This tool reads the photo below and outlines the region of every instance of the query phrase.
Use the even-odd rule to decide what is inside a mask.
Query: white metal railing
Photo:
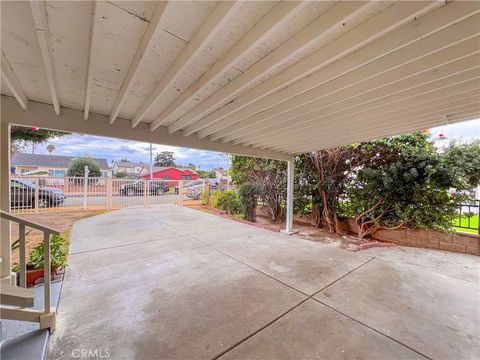
[[[11,178],[11,213],[36,213],[69,210],[85,210],[104,209],[109,210],[135,206],[145,206],[174,203],[179,205],[184,200],[190,199],[183,190],[184,185],[191,181],[152,179],[135,179],[67,177],[31,176],[13,176]]]
[[[51,312],[51,262],[50,239],[51,235],[60,235],[59,231],[43,225],[17,217],[4,211],[0,211],[0,218],[17,223],[19,227],[19,279],[20,287],[27,288],[26,275],[26,226],[43,232],[44,258],[44,307],[43,312],[46,316],[36,316],[39,314],[35,311],[30,311],[23,309],[19,310],[2,308],[2,318],[16,319],[20,320],[42,322],[42,319],[47,319]],[[53,330],[55,328],[53,315],[53,321],[47,321],[46,327],[49,327]]]
[[[187,200],[199,200],[203,190],[208,183],[212,191],[228,189],[226,185],[210,180],[178,180],[156,179],[129,179],[94,177],[61,177],[39,176],[23,176],[11,175],[11,212],[16,214],[23,213],[37,213],[70,210],[92,210],[101,209],[110,210],[136,206],[142,206],[147,207],[152,205],[169,204],[181,204]]]

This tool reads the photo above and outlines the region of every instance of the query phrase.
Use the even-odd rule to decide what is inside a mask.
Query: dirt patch
[[[357,251],[374,247],[385,247],[394,246],[394,244],[376,241],[369,239],[361,239],[346,233],[341,235],[331,234],[326,229],[318,228],[306,222],[294,220],[294,229],[298,231],[298,235],[308,240],[352,251]],[[217,215],[223,217],[229,218],[233,220],[268,230],[278,232],[285,228],[285,221],[274,222],[266,215],[260,211],[257,211],[256,222],[254,223],[229,215],[224,211],[201,204],[192,204],[187,207]]]
[[[70,233],[74,222],[86,218],[104,213],[106,210],[98,210],[96,211],[77,211],[57,213],[53,212],[51,213],[29,214],[19,214],[18,217],[50,227],[59,231],[67,238],[68,244],[70,240]],[[35,245],[43,241],[43,232],[31,229],[27,227],[26,246],[26,251],[27,255]],[[18,239],[19,234],[17,225],[12,223],[12,242]],[[12,252],[12,264],[18,263],[18,248]]]

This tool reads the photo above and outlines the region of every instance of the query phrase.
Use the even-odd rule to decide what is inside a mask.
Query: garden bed
[[[70,233],[74,222],[86,218],[100,214],[105,212],[105,210],[100,210],[96,211],[74,211],[58,213],[54,212],[34,214],[19,214],[18,217],[31,221],[59,230],[62,235],[66,238],[67,242],[66,246],[68,251],[68,247],[70,240]],[[26,237],[26,253],[28,254],[35,246],[43,241],[43,232],[36,230],[32,230]],[[12,228],[12,236],[11,234],[12,241],[18,239],[18,226],[13,225]],[[12,264],[18,263],[18,250],[14,250],[12,253]],[[29,230],[27,227],[27,233]]]
[[[316,227],[310,223],[309,217],[301,216],[295,216],[294,223],[294,228],[299,236],[309,240],[322,243],[352,251],[357,251],[374,247],[388,247],[397,245],[415,247],[434,249],[475,255],[480,256],[480,236],[472,234],[462,233],[450,233],[427,229],[408,229],[404,228],[393,230],[380,230],[370,239],[361,239],[355,236],[358,231],[358,226],[353,219],[343,219],[340,223],[342,234],[330,234],[327,230]],[[193,204],[188,207],[210,213],[249,225],[272,231],[278,232],[285,228],[285,221],[273,222],[270,217],[259,209],[257,209],[256,222],[251,222],[244,220],[232,215],[228,215],[225,211],[202,204]]]
[[[395,246],[395,244],[368,239],[361,239],[357,237],[346,234],[338,235],[328,233],[325,229],[318,228],[310,224],[308,218],[304,217],[296,217],[294,221],[294,228],[297,232],[297,235],[311,241],[318,242],[351,251],[357,251],[374,247],[384,247]],[[251,222],[232,215],[228,215],[225,211],[202,204],[192,204],[184,206],[194,209],[206,212],[213,214],[252,226],[275,232],[279,232],[285,228],[285,221],[276,222],[272,221],[261,209],[257,209],[256,218],[256,222]]]

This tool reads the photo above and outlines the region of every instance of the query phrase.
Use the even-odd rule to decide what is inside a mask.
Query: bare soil
[[[71,230],[74,222],[86,218],[106,212],[105,210],[99,210],[95,211],[76,211],[57,213],[58,212],[33,214],[19,214],[18,217],[44,225],[45,225],[58,230],[67,238],[67,242],[69,243]],[[27,228],[26,245],[26,253],[28,254],[35,245],[43,241],[43,232],[36,230]],[[17,225],[12,224],[12,242],[18,239],[19,234]],[[12,264],[18,263],[18,248],[12,252]]]
[[[308,240],[321,243],[351,251],[357,251],[368,248],[374,247],[393,246],[393,244],[376,241],[369,239],[361,239],[350,234],[332,234],[323,228],[318,228],[308,222],[308,218],[298,218],[294,220],[294,229],[298,231],[298,235]],[[285,228],[285,221],[281,221],[275,222],[268,216],[259,209],[257,209],[256,223],[251,223],[241,219],[241,223],[246,223],[258,227],[277,232]],[[186,206],[194,209],[230,218],[239,222],[239,218],[227,215],[224,211],[201,204],[194,204]]]

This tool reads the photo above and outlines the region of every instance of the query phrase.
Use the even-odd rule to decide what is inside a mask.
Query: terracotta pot
[[[43,268],[41,269],[37,269],[27,270],[26,273],[26,277],[27,287],[30,287],[34,285],[39,278],[43,278],[44,273],[44,269]]]
[[[41,282],[38,282],[39,279],[43,279],[44,274],[44,270],[43,268],[39,269],[34,269],[30,268],[30,270],[27,266],[26,277],[27,287],[30,287],[35,285]],[[61,268],[54,268],[56,269],[51,269],[52,280],[53,279],[55,275],[59,275],[63,273]]]

